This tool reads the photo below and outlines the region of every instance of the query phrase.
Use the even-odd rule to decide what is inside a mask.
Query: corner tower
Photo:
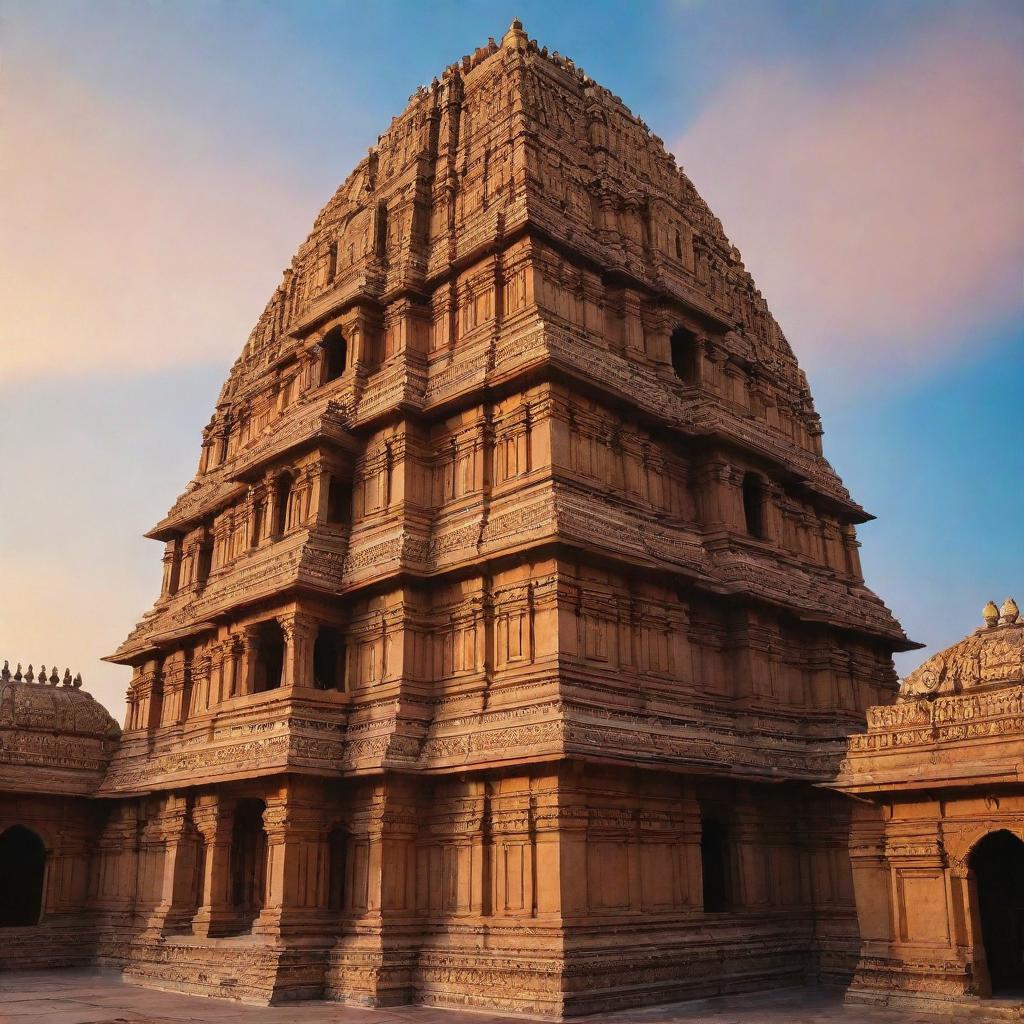
[[[569,59],[537,46],[518,23],[419,91],[323,209],[236,361],[205,430],[198,474],[150,536],[165,543],[162,595],[111,659],[134,667],[124,739],[104,782],[112,829],[136,828],[153,867],[106,951],[131,972],[217,993],[488,1006],[554,1015],[850,972],[858,949],[843,800],[813,788],[833,775],[846,735],[895,688],[891,651],[909,646],[897,622],[862,582],[854,527],[867,519],[821,454],[819,419],[794,354],[717,221],[657,136]],[[119,906],[115,878],[98,898],[111,915]],[[257,937],[260,954],[229,940],[240,932]]]

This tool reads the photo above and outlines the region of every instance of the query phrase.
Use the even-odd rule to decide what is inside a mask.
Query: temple
[[[50,747],[0,745],[0,825],[32,832],[47,866],[45,890],[0,942],[0,963],[26,963],[35,930],[48,928],[47,955],[109,967],[161,987],[266,1001],[316,997],[372,1005],[418,1002],[556,1016],[792,983],[870,981],[867,956],[897,957],[889,937],[857,927],[858,881],[885,874],[878,814],[828,786],[858,760],[866,710],[896,698],[892,651],[915,647],[862,578],[855,527],[869,519],[822,455],[821,428],[803,372],[721,225],[656,135],[571,60],[539,47],[517,23],[418,91],[320,213],[234,364],[204,433],[197,475],[150,536],[164,545],[161,596],[110,659],[132,669],[123,735],[92,701],[67,735],[81,768]],[[0,736],[44,693],[62,714],[86,698],[75,689],[13,679],[2,686]],[[926,870],[942,872],[932,833]],[[844,773],[845,792],[869,786]]]

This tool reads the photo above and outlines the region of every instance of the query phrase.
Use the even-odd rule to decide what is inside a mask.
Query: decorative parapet
[[[1016,602],[1008,597],[1000,609],[990,601],[983,611],[984,625],[962,640],[928,659],[902,681],[896,703],[868,708],[866,732],[849,737],[848,754],[842,765],[836,787],[850,791],[863,792],[919,788],[940,784],[1019,781],[1019,766],[1024,760],[1024,627]]]

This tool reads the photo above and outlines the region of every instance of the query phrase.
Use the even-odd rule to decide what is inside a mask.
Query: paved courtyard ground
[[[522,1019],[491,1014],[410,1006],[384,1009],[365,1009],[324,1002],[299,1002],[273,1007],[256,1007],[241,1003],[159,991],[126,984],[117,975],[69,971],[9,972],[0,974],[0,1023],[5,1024],[195,1024],[511,1024]],[[789,989],[767,993],[722,998],[601,1014],[577,1019],[588,1024],[846,1024],[949,1024],[955,1018],[903,1011],[844,1007],[841,992],[816,989]]]

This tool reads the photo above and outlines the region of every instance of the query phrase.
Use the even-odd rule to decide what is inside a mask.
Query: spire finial
[[[1000,610],[1000,622],[1004,624],[1011,625],[1016,623],[1021,615],[1017,604],[1012,597],[1007,597]]]
[[[987,626],[993,627],[998,623],[999,617],[999,610],[992,600],[987,602],[982,611],[983,618]]]
[[[528,40],[521,21],[519,18],[514,18],[501,41],[501,47],[511,49],[520,50],[525,48]]]

